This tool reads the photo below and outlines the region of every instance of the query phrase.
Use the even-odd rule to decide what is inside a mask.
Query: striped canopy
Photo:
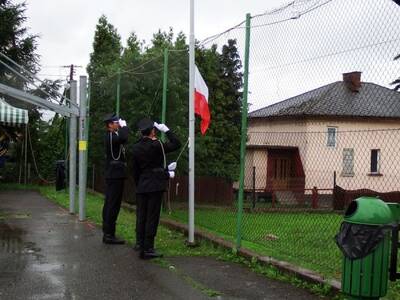
[[[17,108],[7,103],[6,103],[4,99],[0,98],[0,124],[3,124],[11,126],[19,125],[28,123],[28,111],[23,109]]]

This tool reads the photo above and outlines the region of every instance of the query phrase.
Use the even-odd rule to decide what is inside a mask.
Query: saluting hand
[[[168,165],[168,170],[171,171],[175,171],[176,167],[177,167],[177,163],[175,162],[173,162]]]
[[[155,127],[160,131],[165,133],[169,131],[169,128],[164,124],[159,124],[156,122],[154,122],[154,127]]]
[[[125,120],[119,119],[119,125],[121,128],[127,126],[127,124]]]

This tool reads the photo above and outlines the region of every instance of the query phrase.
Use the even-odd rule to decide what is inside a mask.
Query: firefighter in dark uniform
[[[154,250],[154,241],[157,231],[160,215],[162,197],[166,189],[169,178],[173,178],[175,174],[176,163],[172,163],[167,168],[165,155],[180,148],[181,144],[175,134],[164,124],[158,124],[147,118],[142,120],[137,124],[142,134],[142,138],[133,146],[132,156],[133,162],[133,174],[136,185],[136,203],[137,207],[136,214],[137,218],[136,225],[136,244],[134,249],[140,252],[140,258],[145,259],[150,259],[162,256]],[[156,130],[160,131],[165,133],[169,142],[162,142],[156,138]]]
[[[109,114],[104,119],[107,129],[104,139],[105,147],[105,157],[106,161],[105,172],[105,180],[106,184],[105,195],[105,200],[102,213],[103,223],[103,243],[110,244],[125,244],[124,240],[119,239],[115,236],[116,222],[120,209],[124,185],[124,181],[127,176],[126,162],[124,145],[128,140],[129,130],[125,121],[121,119],[114,114]]]

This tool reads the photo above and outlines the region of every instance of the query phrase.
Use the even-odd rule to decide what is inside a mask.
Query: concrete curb
[[[324,278],[319,274],[307,269],[295,266],[289,263],[277,260],[273,258],[265,256],[262,256],[251,250],[242,247],[238,250],[238,254],[248,259],[256,258],[260,262],[266,265],[272,265],[284,273],[297,277],[309,283],[325,285],[331,286],[333,292],[340,292],[341,288],[341,283],[335,280],[328,280]],[[218,246],[231,250],[236,248],[235,244],[207,232],[196,230],[195,233],[196,238],[207,240]],[[159,222],[170,229],[180,231],[187,234],[188,230],[186,225],[180,223],[172,220],[163,219]]]
[[[242,256],[248,259],[256,258],[260,263],[267,265],[272,265],[284,273],[301,279],[310,283],[330,286],[333,292],[337,293],[341,291],[341,283],[336,280],[327,280],[319,274],[310,270],[293,265],[287,262],[277,260],[267,256],[263,256],[251,250],[241,247],[237,253]],[[195,229],[195,237],[199,239],[207,240],[216,245],[231,250],[236,248],[235,244],[222,238],[201,230]],[[168,219],[163,218],[159,222],[164,226],[173,230],[182,232],[187,235],[188,231],[187,225]],[[133,211],[135,210],[135,206],[129,204],[123,203],[122,206],[127,209]]]

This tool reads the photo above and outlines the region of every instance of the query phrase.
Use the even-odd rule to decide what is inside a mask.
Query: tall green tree
[[[38,65],[39,57],[36,52],[37,48],[37,35],[30,34],[24,24],[26,20],[25,12],[26,10],[26,3],[14,3],[10,0],[0,0],[0,52],[6,55],[33,73],[37,73],[39,69]],[[0,80],[10,85],[20,88],[26,86],[26,83],[16,76],[8,69],[4,65],[0,64]]]
[[[115,107],[116,83],[118,69],[121,75],[121,115],[135,132],[136,123],[143,117],[149,117],[157,121],[161,120],[161,109],[163,70],[163,52],[166,47],[169,51],[167,109],[167,124],[178,134],[184,145],[188,137],[188,46],[184,33],[174,34],[172,29],[166,32],[158,30],[148,45],[133,33],[127,39],[126,47],[122,48],[120,38],[115,28],[102,15],[96,29],[90,63],[88,69],[91,85],[91,115],[90,158],[99,167],[103,158],[103,139],[104,129],[102,118],[105,113],[113,111]],[[232,180],[237,178],[239,162],[240,128],[242,85],[242,66],[235,40],[230,40],[218,51],[216,44],[210,48],[196,46],[196,62],[209,88],[211,116],[211,125],[205,136],[201,135],[199,128],[200,118],[196,122],[196,174],[222,177]],[[187,151],[185,151],[178,165],[180,175],[187,173]],[[177,152],[170,157],[171,161],[176,158]],[[130,144],[136,142],[132,134]]]
[[[232,180],[237,180],[240,154],[240,123],[242,103],[241,105],[242,94],[241,90],[243,83],[242,64],[236,44],[236,40],[228,40],[227,44],[222,47],[222,53],[217,52],[217,47],[215,44],[209,49],[200,48],[196,53],[196,62],[209,88],[209,104],[211,116],[211,121],[209,129],[205,136],[201,136],[200,132],[197,130],[196,151],[197,175],[209,175],[221,177]],[[195,128],[199,128],[198,124]]]
[[[93,51],[90,55],[90,62],[87,68],[90,82],[90,92],[91,110],[89,146],[89,164],[95,163],[98,167],[102,167],[104,155],[103,144],[104,128],[103,119],[105,114],[115,112],[116,84],[118,70],[120,66],[120,62],[122,51],[121,39],[115,27],[108,22],[107,18],[103,15],[99,19],[94,36]]]
[[[25,15],[27,7],[25,3],[14,3],[17,1],[5,0],[0,0],[0,51],[35,75],[40,69],[39,60],[39,56],[36,52],[38,43],[38,36],[30,33],[25,25],[27,19]],[[63,158],[63,145],[64,141],[60,126],[62,121],[56,117],[54,120],[42,120],[42,111],[34,106],[10,97],[5,97],[9,103],[29,110],[29,131],[31,139],[28,144],[28,161],[32,166],[36,165],[42,176],[46,178],[54,178],[54,164],[55,160]],[[27,82],[16,75],[0,63],[0,81],[45,99],[49,98],[48,94],[52,94],[53,98],[57,98],[55,91],[60,89],[61,85],[60,81],[45,80],[38,89],[30,89]],[[21,162],[21,144],[14,143],[14,147],[17,148],[12,159]],[[18,136],[22,135],[22,128],[7,128]],[[11,65],[6,59],[1,60]],[[14,181],[18,175],[14,174]],[[37,174],[33,170],[32,175]],[[25,76],[30,77],[26,73]]]

